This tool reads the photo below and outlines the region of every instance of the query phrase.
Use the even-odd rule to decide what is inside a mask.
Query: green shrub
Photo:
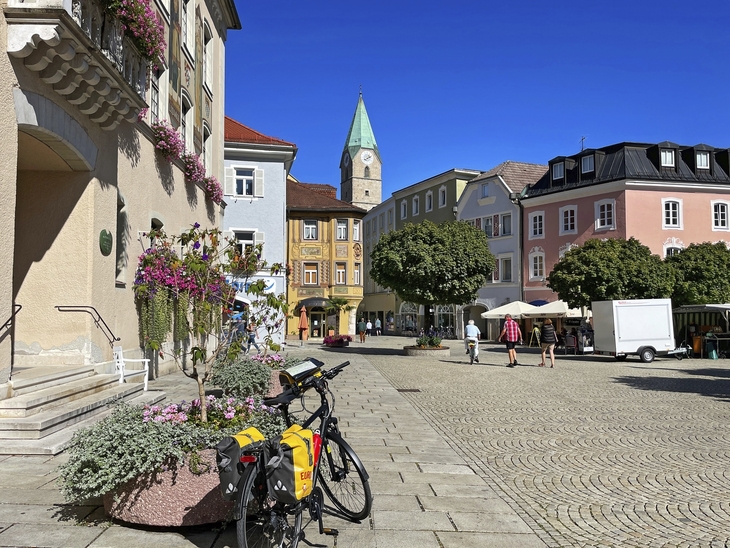
[[[423,347],[440,347],[442,339],[438,337],[432,336],[426,336],[419,337],[416,341],[416,346]]]
[[[256,426],[267,438],[277,435],[285,429],[284,420],[279,413],[260,404],[260,399],[249,398],[245,400],[218,399],[208,396],[208,423],[199,422],[199,401],[188,404],[161,406],[132,406],[123,403],[117,406],[111,414],[94,425],[76,432],[67,451],[69,455],[68,462],[59,468],[61,491],[68,502],[77,502],[100,496],[143,474],[164,470],[176,462],[194,464],[198,458],[200,450],[214,447],[223,437],[232,435],[250,426]]]
[[[211,377],[209,383],[222,389],[224,394],[235,397],[246,397],[250,395],[267,395],[270,386],[272,368],[259,360],[255,360],[240,354],[234,361],[220,360],[214,364]]]

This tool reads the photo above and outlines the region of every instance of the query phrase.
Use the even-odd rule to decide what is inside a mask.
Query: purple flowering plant
[[[215,176],[211,176],[203,179],[204,186],[206,194],[214,203],[219,204],[223,201],[223,189],[220,183]]]
[[[199,156],[191,152],[185,152],[180,157],[184,164],[185,168],[185,175],[188,180],[195,183],[200,183],[202,184],[205,177],[205,169],[200,160]]]
[[[154,122],[151,127],[155,141],[155,148],[164,156],[167,161],[171,162],[176,159],[181,157],[184,152],[184,144],[179,134],[166,120]]]
[[[164,37],[164,28],[156,12],[152,7],[149,0],[103,0],[105,11],[118,19],[126,36],[132,41],[142,56],[153,64],[156,68],[161,60],[164,59],[166,44]]]
[[[210,394],[205,399],[207,414],[207,422],[210,428],[220,429],[226,429],[238,426],[243,427],[249,422],[253,414],[260,413],[277,413],[276,409],[263,404],[260,397],[256,399],[252,396],[241,399],[231,397],[217,398]],[[201,423],[202,407],[200,398],[191,402],[173,403],[165,406],[155,405],[145,405],[143,412],[143,422],[150,422],[180,424],[185,423]]]

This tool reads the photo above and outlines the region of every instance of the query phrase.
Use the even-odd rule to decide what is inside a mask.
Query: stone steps
[[[24,377],[16,374],[9,383],[12,388],[12,393],[13,397],[48,388],[61,385],[71,381],[93,376],[95,373],[95,367],[90,365],[69,368],[65,367],[47,367],[39,368],[42,374],[29,377]]]

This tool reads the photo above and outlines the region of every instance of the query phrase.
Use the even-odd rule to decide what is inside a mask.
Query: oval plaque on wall
[[[100,233],[99,240],[99,244],[101,252],[105,257],[111,254],[113,242],[113,238],[111,233],[104,228]]]

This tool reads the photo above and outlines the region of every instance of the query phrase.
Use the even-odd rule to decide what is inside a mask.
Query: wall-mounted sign
[[[111,254],[113,243],[113,238],[111,233],[104,228],[100,233],[99,240],[99,244],[102,255],[107,256]]]

